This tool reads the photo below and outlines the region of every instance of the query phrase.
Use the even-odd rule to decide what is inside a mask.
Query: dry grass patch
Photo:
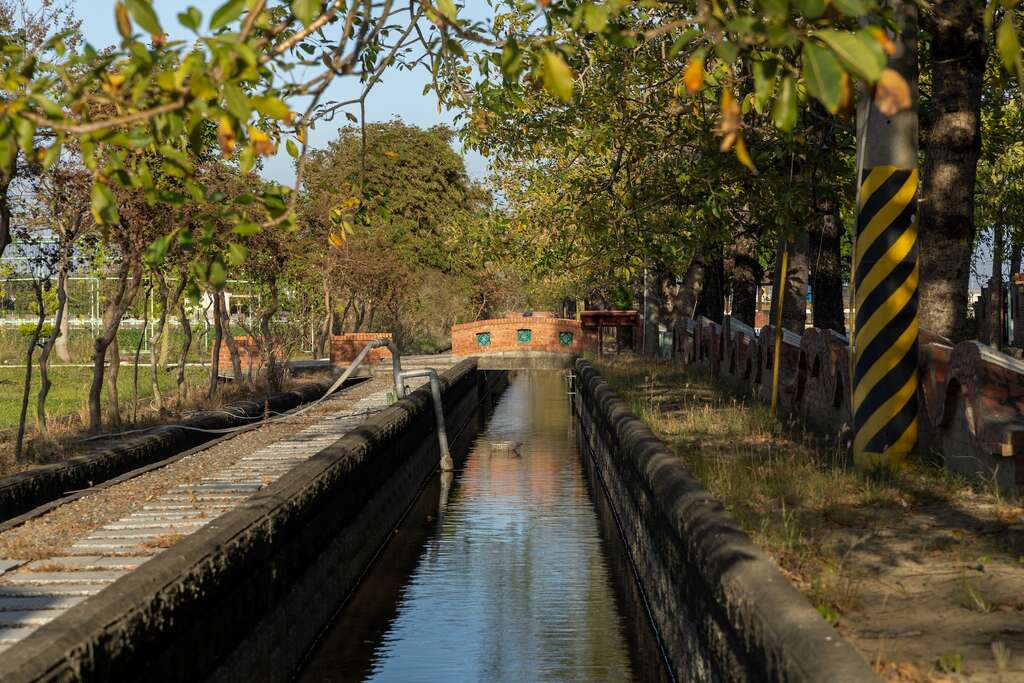
[[[598,363],[602,372],[614,388],[722,503],[827,620],[848,638],[886,680],[919,680],[1024,681],[1024,511],[1019,500],[1005,499],[993,489],[975,487],[941,468],[923,463],[894,474],[864,473],[851,468],[847,452],[819,444],[796,425],[779,426],[762,405],[740,401],[718,388],[709,377],[673,364],[624,358]]]

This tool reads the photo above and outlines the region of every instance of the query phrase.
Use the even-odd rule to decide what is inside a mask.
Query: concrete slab
[[[36,630],[33,626],[26,628],[0,628],[0,648],[8,647],[23,639]]]
[[[60,615],[63,611],[55,610],[45,610],[43,611],[0,611],[0,629],[42,626]]]
[[[113,570],[90,571],[55,571],[33,572],[21,572],[9,575],[6,579],[11,585],[35,585],[68,583],[69,584],[105,584],[113,582],[124,575],[127,571]]]
[[[18,612],[24,611],[47,610],[63,611],[85,600],[88,596],[25,596],[21,597],[0,597],[0,613],[9,611]]]
[[[0,559],[0,576],[19,567],[26,563],[26,560],[14,559]]]
[[[61,569],[48,569],[52,571],[69,571],[106,570],[110,569],[121,570],[129,570],[137,567],[150,558],[146,557],[108,557],[107,556],[60,556],[31,562],[24,567],[28,571],[37,571],[41,569],[58,567]]]
[[[0,597],[60,596],[87,596],[96,594],[104,588],[107,584],[97,584],[65,583],[63,584],[26,585],[8,585],[0,584]]]

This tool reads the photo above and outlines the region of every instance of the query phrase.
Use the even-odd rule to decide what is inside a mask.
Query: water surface
[[[573,438],[564,374],[548,372],[515,375],[454,481],[432,481],[361,586],[322,638],[299,677],[305,681],[634,681],[636,648],[618,606],[605,548]]]

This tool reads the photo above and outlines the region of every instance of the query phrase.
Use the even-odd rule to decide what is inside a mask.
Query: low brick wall
[[[258,341],[250,336],[235,336],[234,341],[237,349],[243,375],[256,374],[264,368],[264,359]],[[222,341],[218,356],[218,372],[223,377],[231,377],[234,372],[229,348],[226,343]],[[277,342],[274,349],[276,363],[283,363],[283,347]]]
[[[676,681],[777,681],[817,683],[823,681],[877,681],[865,661],[821,617],[683,465],[609,387],[590,363],[577,359],[575,411],[578,446],[590,480],[607,495],[641,585]]]
[[[919,436],[921,453],[945,464],[948,468],[976,479],[996,480],[1003,492],[1024,494],[1024,364],[975,340],[952,345],[948,340],[922,331],[919,340]],[[781,350],[779,404],[782,412],[846,447],[852,438],[849,347],[848,338],[831,330],[808,328],[802,336],[785,331]],[[674,347],[681,361],[703,368],[739,394],[770,401],[774,352],[774,328],[769,325],[757,332],[726,317],[722,326],[705,318],[687,321],[678,328]]]
[[[456,356],[469,356],[497,352],[522,351],[563,352],[579,354],[585,351],[597,351],[597,336],[583,329],[579,321],[547,316],[511,316],[504,318],[459,324],[452,326],[452,354]]]
[[[429,388],[423,387],[364,423],[248,500],[30,635],[0,660],[0,680],[13,682],[55,680],[119,680],[178,681],[207,679],[233,681],[287,680],[326,623],[353,588],[438,463],[439,457]],[[481,410],[506,381],[505,373],[481,373],[469,359],[440,375],[448,429],[455,457],[462,455],[481,424]]]
[[[347,334],[331,336],[329,348],[331,365],[348,365],[363,350],[368,342],[379,339],[393,340],[392,333],[347,333]],[[377,363],[391,359],[392,355],[389,349],[382,347],[369,350],[365,363]]]

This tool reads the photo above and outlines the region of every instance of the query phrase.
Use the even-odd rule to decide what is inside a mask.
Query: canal
[[[319,639],[298,677],[300,681],[617,681],[662,679],[661,661],[650,654],[653,635],[644,616],[636,613],[637,595],[629,568],[612,564],[623,556],[615,530],[602,529],[593,499],[601,494],[588,484],[576,449],[564,375],[554,371],[516,374],[455,476],[436,477],[428,485],[358,588]]]

